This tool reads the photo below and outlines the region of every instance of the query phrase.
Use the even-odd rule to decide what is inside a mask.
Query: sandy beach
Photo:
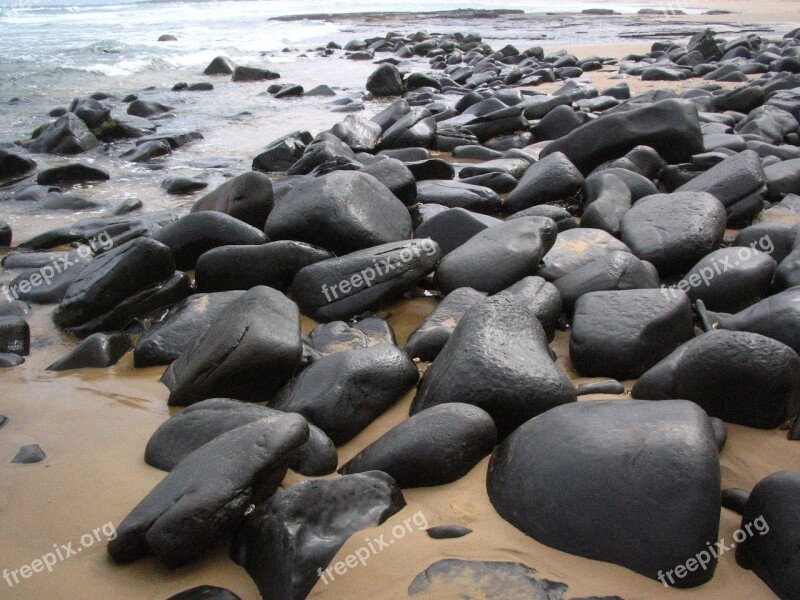
[[[44,369],[75,346],[77,339],[53,327],[52,306],[36,308],[29,316],[32,347],[24,365],[0,373],[0,413],[10,420],[0,431],[0,569],[27,565],[60,544],[79,545],[82,536],[108,523],[116,525],[165,475],[144,463],[143,452],[150,435],[178,409],[167,407],[168,389],[159,382],[164,367],[136,369],[130,352],[115,367],[54,373]],[[448,558],[519,562],[535,569],[540,577],[569,586],[564,598],[616,596],[629,600],[719,600],[733,598],[768,600],[776,597],[759,577],[736,564],[733,551],[721,556],[712,581],[694,589],[673,589],[621,567],[570,555],[538,543],[502,519],[490,503],[486,488],[488,456],[463,478],[445,486],[403,490],[408,506],[379,527],[358,532],[340,549],[332,563],[343,560],[368,541],[383,535],[391,538],[393,526],[420,512],[427,525],[460,525],[473,530],[464,538],[434,540],[419,527],[329,583],[318,582],[309,598],[322,600],[403,599],[415,577],[437,560]],[[207,584],[228,588],[246,600],[258,600],[258,590],[247,573],[228,558],[226,543],[202,561],[170,572],[151,557],[126,566],[115,565],[106,554],[106,539],[100,539],[45,571],[10,587],[0,580],[0,599],[57,598],[159,600],[196,585]],[[651,0],[640,4],[674,10],[730,11],[726,13],[653,16],[622,15],[603,19],[603,27],[622,27],[631,34],[663,22],[671,31],[720,26],[759,31],[762,26],[786,31],[800,24],[800,1],[778,0],[756,3],[743,0]],[[800,446],[786,439],[786,432],[729,425],[727,445],[721,455],[722,487],[750,489],[764,477],[778,470],[800,470]],[[481,20],[435,22],[428,16],[346,16],[354,27],[373,27],[383,33],[397,27],[409,30],[445,25],[452,30],[481,31]],[[400,346],[436,305],[437,299],[420,295],[396,303],[377,313],[388,318]],[[407,418],[413,391],[338,451],[340,466],[381,435]],[[657,37],[631,38],[629,43],[582,44],[578,35],[574,44],[553,46],[545,39],[539,42],[547,52],[565,48],[580,58],[595,55],[618,58],[648,51]],[[295,127],[297,113],[276,127],[267,123],[242,144],[242,156]],[[552,346],[562,367],[576,385],[594,380],[578,376],[569,360],[568,332],[559,331]],[[649,82],[628,78],[632,93],[664,88],[678,90],[696,86],[698,80]],[[36,443],[44,449],[48,458],[35,465],[9,464],[21,445]],[[308,63],[295,73],[313,83],[335,76],[329,62]],[[538,17],[513,15],[503,19],[501,28],[510,34],[535,27]],[[615,84],[616,68],[607,66],[583,77],[600,90]],[[730,540],[742,517],[723,507],[720,519],[720,538]],[[235,145],[224,129],[209,132],[207,143],[224,154]],[[20,224],[19,239],[50,229],[53,223],[44,217]],[[456,583],[417,598],[447,600],[466,597]],[[317,117],[309,128],[316,134],[343,118],[329,112]],[[359,65],[345,80],[353,89],[373,65]],[[287,487],[305,478],[290,471],[283,485]],[[538,91],[553,92],[564,82],[537,86]],[[310,333],[316,323],[303,316],[303,333]],[[614,8],[613,1],[595,0],[597,8]],[[231,126],[246,133],[247,119]],[[580,401],[609,396],[582,396]],[[625,381],[628,394],[634,382]]]

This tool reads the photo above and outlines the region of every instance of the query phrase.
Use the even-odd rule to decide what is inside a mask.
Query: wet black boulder
[[[95,333],[86,338],[69,354],[50,365],[46,370],[55,371],[62,371],[83,368],[105,368],[115,365],[123,355],[133,347],[130,337],[126,334],[118,333],[107,334],[101,333]]]
[[[744,540],[736,547],[736,560],[740,567],[753,570],[781,600],[795,599],[800,591],[800,532],[796,526],[800,516],[800,471],[779,471],[764,478],[753,489],[744,507],[740,529],[746,534]]]
[[[191,348],[207,329],[223,315],[228,305],[244,292],[238,291],[194,294],[173,306],[139,338],[134,349],[134,366],[138,368],[171,364],[183,352]]]
[[[100,144],[98,140],[87,127],[85,123],[73,113],[67,113],[46,129],[37,137],[29,143],[27,147],[31,152],[70,155],[80,154],[96,147]]]
[[[502,207],[502,201],[498,194],[490,188],[471,184],[460,181],[446,180],[425,180],[417,183],[417,201],[424,204],[437,204],[452,208],[460,208],[484,214],[496,214]]]
[[[702,258],[721,245],[726,225],[725,207],[714,196],[706,192],[676,192],[671,194],[657,194],[639,200],[621,219],[621,232],[622,240],[636,256],[653,264],[662,275],[685,272]]]
[[[14,178],[23,176],[34,170],[37,166],[36,162],[11,151],[4,149],[0,149],[0,180]]]
[[[251,171],[235,177],[199,199],[192,207],[191,212],[214,211],[225,213],[246,223],[262,231],[267,218],[273,207],[274,200],[271,180],[265,175],[259,172]]]
[[[216,247],[238,245],[256,245],[266,243],[267,239],[262,231],[236,218],[222,212],[210,211],[202,211],[189,214],[176,220],[162,228],[155,234],[154,239],[169,247],[172,252],[177,268],[186,270],[195,268],[197,259],[204,253]]]
[[[265,231],[271,240],[296,240],[319,246],[340,255],[370,247],[411,238],[412,229],[411,217],[402,202],[385,186],[369,174],[353,171],[336,171],[296,186],[277,204],[267,219]]]
[[[259,245],[224,246],[210,250],[201,255],[195,267],[195,280],[199,292],[215,292],[231,290],[247,290],[258,285],[264,285],[286,292],[298,271],[306,266],[334,257],[330,252],[302,242],[290,241],[277,241]]]
[[[405,87],[402,76],[399,71],[394,65],[388,64],[383,64],[367,78],[366,89],[376,97],[383,97],[400,96],[405,93]]]
[[[425,487],[445,484],[456,480],[467,474],[475,465],[492,451],[496,442],[497,432],[492,418],[484,411],[476,406],[460,403],[448,403],[433,407],[416,414],[389,431],[365,448],[339,470],[342,475],[376,470],[389,473],[401,488]]]
[[[223,434],[189,455],[166,476],[125,518],[116,529],[117,536],[108,542],[107,550],[116,563],[130,563],[151,553],[167,566],[173,568],[192,562],[214,547],[223,536],[231,532],[243,518],[250,504],[274,492],[284,474],[287,458],[309,438],[308,424],[299,415],[283,415],[276,419],[264,419],[247,424]]]
[[[377,526],[402,509],[406,504],[401,491],[391,477],[380,471],[346,476],[340,478],[305,481],[280,492],[257,507],[243,522],[234,538],[231,553],[233,560],[244,567],[257,584],[263,600],[302,600],[307,597],[330,562],[349,537],[363,529]]]
[[[557,152],[563,153],[582,173],[587,174],[602,163],[622,156],[637,146],[646,145],[656,150],[658,154],[670,163],[688,162],[693,154],[704,152],[703,138],[695,104],[688,100],[668,99],[644,107],[602,116],[587,123],[547,145],[539,156],[543,158]]]
[[[486,294],[470,288],[458,288],[446,295],[433,311],[417,328],[409,337],[404,349],[409,356],[424,361],[433,361],[447,342],[466,311],[476,304],[482,302],[486,299]]]
[[[21,356],[27,356],[30,352],[30,328],[26,320],[20,316],[9,315],[0,317],[0,353],[9,353]]]
[[[162,379],[170,388],[169,404],[186,406],[207,398],[224,397],[254,401],[263,401],[269,398],[289,380],[300,361],[302,350],[299,313],[295,304],[278,291],[264,286],[259,286],[249,290],[230,303],[221,317],[216,320],[196,342],[194,346],[180,355]]]
[[[693,338],[694,330],[690,301],[686,294],[677,290],[655,289],[591,292],[581,296],[575,305],[570,342],[570,358],[577,372],[584,376],[595,377],[609,377],[621,380],[635,379],[668,355],[683,343]]]
[[[263,419],[273,420],[285,414],[269,407],[229,399],[215,398],[202,401],[187,407],[161,425],[150,438],[145,449],[145,463],[165,471],[171,471],[187,456],[199,448],[227,432],[249,423]],[[317,427],[309,425],[309,438],[305,443],[291,452],[287,459],[289,468],[305,476],[321,476],[332,472],[337,468],[338,457],[335,447],[328,437]]]
[[[461,319],[445,346],[423,376],[411,407],[412,415],[434,406],[451,402],[462,402],[478,406],[491,415],[497,426],[499,437],[504,437],[524,422],[556,406],[576,400],[575,391],[568,377],[554,362],[550,353],[545,332],[524,298],[507,293],[501,293],[469,309]]]
[[[543,258],[543,263],[538,272],[540,276],[550,281],[554,281],[616,251],[631,252],[627,245],[605,231],[597,229],[581,227],[564,231],[558,234],[555,244]]]
[[[474,236],[492,225],[501,224],[500,220],[490,216],[460,208],[452,208],[443,211],[426,220],[415,229],[414,238],[430,238],[438,244],[444,256],[448,254],[465,243]]]
[[[567,553],[618,564],[654,580],[704,550],[709,555],[705,568],[688,572],[685,577],[673,579],[676,587],[694,587],[712,579],[717,560],[709,554],[707,544],[717,541],[720,506],[720,463],[713,430],[708,416],[696,404],[680,400],[657,403],[604,400],[572,403],[554,408],[521,426],[497,448],[490,462],[487,478],[488,497],[503,518],[539,542]]]
[[[230,59],[224,56],[216,56],[209,64],[204,71],[204,75],[232,75],[236,66]]]
[[[519,185],[506,197],[505,206],[509,212],[515,212],[548,202],[568,199],[580,192],[584,184],[583,175],[563,153],[557,152],[545,157],[529,166],[520,180]]]
[[[545,217],[528,217],[499,223],[480,232],[442,258],[434,278],[434,285],[446,294],[458,288],[468,287],[491,294],[501,291],[525,277],[535,274],[542,258],[555,243],[558,232],[555,222]]]
[[[774,429],[796,415],[800,409],[800,358],[795,351],[782,343],[755,333],[717,330],[699,336],[682,345],[642,375],[633,387],[632,394],[635,398],[655,400],[682,398],[697,402],[709,415],[727,422],[763,429]]]
[[[269,406],[280,411],[299,413],[325,432],[337,446],[343,445],[359,433],[397,401],[417,383],[419,376],[416,366],[407,354],[392,344],[380,344],[375,346],[330,354],[316,361],[306,368],[270,401]]]
[[[316,263],[303,268],[296,275],[291,287],[292,295],[304,314],[320,321],[327,321],[348,319],[397,299],[412,288],[420,280],[435,269],[441,258],[441,252],[437,244],[430,239],[389,243]]]

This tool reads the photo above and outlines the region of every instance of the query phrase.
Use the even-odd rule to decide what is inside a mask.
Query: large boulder
[[[302,350],[300,331],[300,316],[296,305],[277,290],[262,285],[249,290],[230,303],[221,317],[212,324],[190,349],[181,354],[161,379],[170,387],[169,404],[186,406],[208,398],[225,397],[251,401],[263,401],[268,399],[289,380],[300,361]]]
[[[55,371],[63,371],[82,368],[105,368],[115,365],[123,355],[127,353],[133,346],[129,336],[121,333],[108,334],[100,333],[95,333],[86,338],[70,353],[50,365],[46,370]]]
[[[658,403],[623,401],[586,401],[559,406],[522,425],[497,448],[488,467],[487,486],[490,500],[502,517],[537,541],[567,553],[620,565],[648,577],[679,588],[698,586],[712,579],[717,559],[708,549],[717,540],[720,508],[720,464],[713,429],[707,415],[694,403],[677,400]],[[685,576],[674,577],[675,568],[694,556],[703,557],[703,569],[684,570]]]
[[[751,569],[783,600],[788,600],[797,596],[800,591],[800,532],[797,525],[800,514],[800,471],[779,471],[768,476],[760,481],[751,492],[744,507],[740,528],[734,533],[737,563],[743,568]]]
[[[436,270],[434,285],[446,294],[458,288],[468,287],[491,294],[499,292],[527,276],[533,275],[538,269],[541,259],[555,243],[558,232],[555,222],[545,217],[529,217],[498,223],[477,234],[445,256]]]
[[[298,415],[283,415],[252,422],[223,434],[189,455],[177,466],[146,496],[116,528],[116,537],[108,542],[108,552],[116,563],[129,563],[152,553],[164,564],[172,568],[182,566],[200,557],[209,550],[225,535],[231,532],[245,515],[249,505],[273,493],[285,474],[286,463],[291,453],[304,444],[309,436],[308,424]]]
[[[412,288],[420,280],[435,269],[441,258],[441,251],[436,243],[428,239],[398,242],[377,246],[323,261],[305,267],[298,272],[292,283],[291,292],[303,313],[319,321],[326,321],[348,319],[397,299]]]
[[[394,65],[388,64],[383,64],[367,78],[366,89],[376,97],[383,97],[400,96],[405,93],[405,88],[402,76],[399,71]]]
[[[195,268],[198,258],[207,251],[221,246],[244,245],[257,245],[266,243],[267,239],[262,231],[236,218],[222,212],[210,211],[202,211],[189,214],[176,220],[162,228],[153,237],[171,249],[177,267],[186,270]]]
[[[244,567],[254,580],[263,600],[304,600],[322,576],[335,577],[328,565],[349,537],[363,529],[378,526],[407,505],[401,491],[389,475],[376,471],[335,478],[302,482],[282,491],[259,505],[245,520],[234,538],[231,553],[233,560]]]
[[[409,337],[404,348],[405,352],[412,358],[417,358],[423,361],[433,361],[447,342],[466,311],[476,304],[485,300],[486,294],[470,288],[459,288],[446,295],[433,311],[414,331]]]
[[[490,414],[496,423],[500,437],[504,437],[524,422],[556,406],[577,400],[575,391],[568,377],[554,362],[550,354],[545,332],[524,298],[507,293],[501,293],[469,309],[463,316],[440,354],[425,372],[411,407],[412,415],[434,406],[451,402],[461,402],[476,405]]]
[[[646,145],[656,150],[658,154],[670,163],[688,162],[692,155],[704,152],[703,139],[696,105],[688,100],[668,99],[640,108],[604,115],[587,123],[547,145],[540,155],[542,158],[561,151],[583,174],[587,174],[602,163],[622,156],[637,146]]]
[[[191,348],[207,329],[223,315],[228,305],[244,292],[238,291],[205,294],[204,293],[194,294],[172,307],[159,321],[151,326],[138,340],[134,349],[134,367],[146,367],[171,364],[183,352]]]
[[[727,422],[765,429],[777,428],[800,411],[800,358],[795,351],[778,341],[755,333],[719,330],[703,334],[682,345],[642,375],[633,387],[632,394],[635,398],[657,400],[680,398],[691,400],[700,405],[709,415]]]
[[[344,475],[375,470],[384,472],[392,476],[401,488],[423,487],[441,485],[457,480],[467,473],[494,448],[497,433],[493,420],[486,412],[475,406],[461,403],[449,403],[436,406],[418,413],[389,431],[361,451],[338,471]]]
[[[382,132],[380,125],[371,121],[352,115],[348,115],[344,120],[334,125],[331,129],[331,133],[340,139],[352,149],[357,152],[374,152]]]
[[[119,311],[120,306],[133,297],[163,285],[174,275],[175,267],[170,250],[167,246],[149,238],[142,237],[113,248],[90,261],[67,290],[53,317],[57,325],[71,331],[95,329],[112,324],[121,327],[127,323],[105,318]],[[85,331],[87,335],[95,331]]]
[[[52,125],[47,128],[37,137],[28,144],[28,148],[31,152],[70,155],[80,154],[96,147],[100,143],[81,119],[72,113],[67,113],[61,117]]]
[[[445,180],[425,180],[417,183],[417,202],[425,204],[436,204],[445,206],[449,208],[460,208],[484,214],[493,214],[499,212],[502,207],[502,201],[499,195],[489,188],[459,181]]]
[[[188,407],[162,424],[149,439],[145,451],[145,463],[165,471],[171,471],[185,458],[199,448],[231,430],[262,419],[275,420],[286,413],[256,404],[227,399],[217,398],[202,401]],[[334,445],[322,431],[313,425],[309,425],[309,439],[291,453],[287,459],[289,468],[306,476],[320,476],[333,472],[337,466],[338,456]]]
[[[296,240],[322,247],[340,255],[370,247],[411,238],[412,229],[411,218],[403,203],[374,177],[364,173],[352,171],[336,171],[296,186],[277,204],[267,219],[265,231],[271,240]]]
[[[270,401],[270,407],[281,411],[299,413],[325,432],[337,446],[343,445],[359,433],[397,401],[417,383],[419,376],[416,366],[407,354],[392,344],[380,344],[375,346],[330,354],[319,359],[306,368]]]
[[[5,149],[0,149],[0,180],[21,177],[36,169],[37,162]]]
[[[531,207],[549,202],[569,199],[580,192],[584,184],[584,178],[572,162],[562,152],[556,152],[545,157],[529,166],[520,180],[519,185],[506,197],[505,206],[509,212],[517,212]]]
[[[448,254],[488,227],[500,224],[500,220],[490,216],[467,210],[463,208],[451,208],[438,213],[427,219],[416,228],[414,234],[414,238],[430,238],[438,244],[444,256]]]
[[[610,234],[602,230],[589,228],[577,228],[564,231],[558,234],[555,244],[543,258],[543,263],[538,272],[539,275],[549,281],[554,281],[588,265],[597,260],[603,258],[616,251],[630,252],[628,246]]]
[[[581,296],[576,303],[570,339],[570,358],[578,373],[591,377],[609,377],[620,380],[635,379],[668,355],[680,345],[694,337],[694,329],[690,301],[685,293],[678,291],[671,293],[667,290],[644,289],[636,290],[591,292]]]
[[[657,194],[639,200],[622,218],[621,229],[622,240],[636,256],[653,264],[661,274],[683,273],[699,260],[720,246],[724,235],[726,224],[725,208],[717,198],[706,192],[676,192],[671,194]]]
[[[267,218],[273,207],[273,191],[271,181],[265,174],[252,171],[235,177],[199,199],[192,207],[191,212],[214,211],[225,213],[246,223],[258,229],[263,230]]]
[[[201,255],[196,264],[195,271],[195,281],[199,292],[214,292],[230,290],[247,290],[258,285],[264,285],[286,292],[298,271],[304,267],[334,257],[330,252],[302,242],[290,241],[277,241],[253,246],[224,246],[210,250]]]
[[[557,325],[562,315],[563,307],[560,294],[557,288],[551,283],[538,276],[528,276],[507,288],[506,292],[518,296],[526,301],[529,309],[533,311],[543,328],[549,341],[553,342]]]

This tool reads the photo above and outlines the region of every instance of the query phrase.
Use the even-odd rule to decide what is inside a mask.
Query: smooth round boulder
[[[410,238],[412,231],[411,218],[406,208],[389,189],[372,176],[357,171],[336,171],[296,186],[279,201],[268,217],[265,230],[270,239],[301,241],[327,249],[339,255]]]
[[[549,281],[554,281],[616,251],[631,252],[627,245],[608,233],[602,230],[587,228],[576,228],[564,231],[558,234],[556,242],[543,258],[543,263],[538,272],[539,275]]]
[[[433,407],[416,414],[389,431],[365,448],[338,470],[342,475],[376,470],[389,473],[401,488],[427,487],[446,484],[455,481],[468,473],[475,465],[492,451],[496,442],[497,432],[492,418],[483,410],[475,406],[459,403],[448,403]]]
[[[444,256],[448,254],[465,243],[474,236],[491,226],[501,224],[500,220],[490,216],[460,208],[450,208],[432,216],[417,227],[414,233],[414,238],[430,238],[438,244]]]
[[[486,187],[469,184],[460,181],[444,180],[425,180],[417,183],[417,201],[424,204],[437,204],[452,208],[461,208],[475,212],[492,215],[498,213],[502,206],[502,201],[496,192]]]
[[[703,334],[685,343],[642,375],[632,389],[633,398],[655,400],[682,398],[694,401],[710,415],[727,422],[763,429],[774,429],[800,412],[800,358],[795,351],[778,341],[754,333],[717,330]]]
[[[271,180],[262,173],[251,171],[235,177],[199,199],[191,208],[191,212],[214,211],[227,214],[244,222],[258,229],[263,230],[268,216],[272,209],[274,201]]]
[[[653,403],[624,400],[599,400],[560,405],[523,424],[496,449],[488,466],[487,485],[490,501],[504,519],[539,542],[567,553],[620,565],[652,579],[680,588],[695,587],[711,579],[717,562],[706,546],[717,541],[720,509],[720,470],[719,457],[709,417],[695,404],[680,400]],[[685,577],[672,577],[676,566],[703,551],[707,559],[702,570],[685,571]]]
[[[622,240],[638,258],[652,263],[662,275],[685,272],[702,258],[721,245],[726,225],[725,207],[712,195],[705,192],[676,192],[671,194],[657,194],[639,200],[622,218],[620,229]]]
[[[574,196],[580,192],[584,184],[583,176],[564,154],[557,152],[530,165],[521,178],[519,184],[506,198],[505,205],[507,211],[512,213],[552,201],[564,200]]]

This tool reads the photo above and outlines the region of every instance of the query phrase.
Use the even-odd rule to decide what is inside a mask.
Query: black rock
[[[167,246],[148,238],[138,238],[101,254],[82,269],[77,279],[71,284],[53,317],[56,324],[69,330],[83,328],[120,308],[123,303],[135,295],[164,283],[175,273],[175,267],[170,250]]]
[[[55,371],[62,371],[83,368],[105,368],[115,365],[123,355],[133,348],[132,341],[128,335],[120,333],[111,334],[97,333],[86,338],[69,354],[50,365],[46,370]]]
[[[764,171],[766,183],[768,187],[768,198],[773,201],[780,201],[786,195],[800,193],[800,158],[784,161],[765,167]]]
[[[405,164],[417,181],[430,180],[446,180],[455,178],[455,169],[450,163],[438,158],[430,158],[422,160],[405,162]]]
[[[427,274],[433,271],[441,258],[441,251],[436,243],[427,239],[398,242],[377,246],[310,265],[300,270],[292,283],[291,292],[304,314],[319,321],[326,321],[347,319],[399,298]]]
[[[583,124],[583,120],[578,115],[572,107],[565,105],[561,105],[556,107],[544,116],[532,129],[535,138],[540,141],[545,140],[554,140],[564,136]]]
[[[46,153],[68,155],[73,155],[82,153],[92,149],[99,145],[99,142],[82,120],[72,113],[67,113],[46,129],[37,137],[28,144],[28,149],[35,153]]]
[[[17,354],[11,353],[0,353],[0,368],[11,368],[17,366],[24,363],[25,359],[21,356]]]
[[[566,311],[571,313],[576,303],[581,296],[589,292],[657,288],[659,284],[658,272],[653,265],[636,257],[629,252],[623,251],[613,251],[555,280],[554,284],[560,293],[563,305]]]
[[[456,525],[441,525],[439,526],[431,527],[425,531],[432,539],[451,539],[463,537],[473,532],[468,528]]]
[[[110,117],[111,110],[102,104],[98,100],[91,98],[86,99],[74,99],[69,108],[69,112],[75,113],[90,129],[96,129],[102,126]]]
[[[437,127],[435,119],[428,110],[422,107],[412,107],[409,112],[395,122],[383,132],[379,146],[382,149],[395,149],[411,147],[429,147],[434,139]]]
[[[437,405],[452,402],[462,402],[478,406],[490,414],[494,420],[501,438],[507,435],[522,423],[555,406],[576,401],[575,391],[567,376],[553,361],[549,351],[545,332],[524,298],[504,292],[472,307],[463,316],[452,335],[436,359],[425,372],[411,407],[411,415]]]
[[[587,174],[605,161],[619,157],[639,145],[645,145],[653,148],[666,160],[672,163],[688,161],[692,155],[703,151],[703,141],[695,104],[686,100],[668,99],[657,103],[623,112],[604,115],[579,127],[567,135],[550,143],[540,154],[541,159],[556,152],[562,152],[582,173]]]
[[[310,181],[297,185],[277,204],[267,219],[265,231],[271,240],[287,239],[301,241],[328,249],[340,255],[370,247],[411,238],[411,218],[406,208],[386,187],[373,177],[364,173],[351,171],[336,171]]]
[[[232,531],[245,515],[249,505],[273,493],[283,477],[289,455],[307,441],[309,434],[308,424],[299,415],[284,415],[249,423],[217,437],[185,458],[132,510],[116,529],[117,536],[109,541],[107,548],[112,559],[118,563],[129,563],[152,553],[167,567],[175,568],[196,560],[212,548],[225,535]]]
[[[46,186],[83,183],[89,182],[108,181],[110,178],[108,172],[98,168],[78,163],[73,163],[64,166],[51,168],[40,172],[37,178],[37,184]]]
[[[216,56],[206,68],[203,73],[206,75],[233,75],[236,65],[228,58],[224,56]]]
[[[560,293],[554,285],[537,276],[528,276],[507,288],[506,292],[519,297],[527,301],[528,307],[538,319],[544,330],[549,341],[554,340],[556,327],[562,314],[562,303]]]
[[[293,166],[302,156],[306,148],[314,139],[308,131],[295,131],[271,142],[264,151],[253,160],[252,168],[257,171],[270,172],[285,171]]]
[[[720,508],[720,464],[713,432],[708,416],[695,404],[680,400],[655,403],[613,400],[576,402],[554,408],[521,426],[497,448],[488,467],[487,486],[490,500],[502,517],[535,540],[564,552],[623,566],[643,575],[682,588],[697,586],[711,579],[717,562],[706,546],[717,540]],[[685,577],[672,578],[676,566],[705,551],[705,568],[687,572]],[[575,514],[586,514],[586,519],[576,519]]]
[[[464,183],[488,188],[499,194],[508,193],[517,187],[519,181],[509,174],[493,172],[460,179]]]
[[[461,169],[458,176],[462,179],[479,175],[483,175],[491,173],[501,173],[510,175],[516,179],[521,179],[533,162],[523,158],[511,157],[509,158],[499,158],[476,164],[470,164]]]
[[[750,494],[750,492],[740,488],[728,488],[723,490],[722,489],[721,500],[722,506],[741,515],[743,512]]]
[[[376,317],[370,317],[356,322],[352,327],[343,321],[336,321],[321,324],[314,328],[310,334],[311,344],[314,350],[319,353],[320,357],[337,352],[349,351],[353,349],[370,347],[382,343],[395,344],[396,340],[392,329],[388,322]]]
[[[183,352],[190,349],[212,324],[222,317],[231,302],[242,295],[242,291],[232,291],[207,294],[194,294],[172,307],[163,318],[144,333],[137,342],[134,351],[134,367],[145,367],[170,364]]]
[[[565,208],[558,206],[546,204],[531,206],[530,208],[514,213],[505,219],[508,220],[532,216],[546,217],[551,219],[556,222],[559,232],[579,227],[577,222],[569,212]]]
[[[584,179],[582,175],[564,154],[557,152],[546,157],[530,166],[521,179],[519,184],[506,198],[505,205],[509,212],[516,212],[537,205],[553,201],[568,199],[580,192],[584,183]]]
[[[491,294],[497,293],[520,280],[535,273],[542,258],[554,244],[558,233],[555,221],[542,217],[530,217],[523,219],[516,219],[494,225],[480,232],[445,256],[436,270],[434,285],[446,294],[460,287],[468,287]]]
[[[270,407],[281,411],[299,413],[325,432],[337,446],[345,444],[359,433],[397,401],[416,384],[419,376],[416,366],[406,353],[391,344],[380,344],[375,346],[330,354],[316,361],[306,368],[270,401]]]
[[[604,231],[590,228],[569,229],[559,234],[553,247],[543,258],[543,264],[538,271],[539,275],[549,281],[554,281],[616,251],[630,252],[629,248],[617,239]]]
[[[227,589],[208,585],[203,585],[188,589],[171,596],[166,600],[242,600],[239,596]]]
[[[428,180],[417,183],[417,201],[424,204],[439,204],[451,208],[461,208],[472,211],[487,214],[494,214],[500,211],[503,203],[498,194],[489,188],[473,185],[459,181],[445,180]]]
[[[724,235],[726,224],[725,207],[713,196],[705,192],[676,192],[671,194],[658,194],[647,197],[637,202],[622,218],[621,227],[622,240],[636,256],[651,263],[663,274],[682,273],[706,255],[720,246]]]
[[[753,110],[743,119],[737,123],[734,129],[739,135],[754,134],[760,137],[763,141],[773,144],[781,144],[787,135],[797,130],[798,120],[790,113],[780,108],[767,104]]]
[[[258,229],[263,230],[267,218],[273,207],[274,200],[271,180],[267,176],[255,171],[251,171],[235,177],[199,199],[192,207],[191,212],[214,211],[225,213],[246,223]]]
[[[404,507],[406,502],[395,482],[386,473],[373,472],[345,476],[340,478],[305,481],[280,492],[258,506],[245,520],[234,538],[231,553],[233,560],[244,567],[255,581],[264,600],[300,600],[305,599],[322,576],[335,577],[327,566],[347,539],[362,529],[379,525]]]
[[[147,162],[155,158],[166,156],[172,152],[171,146],[165,139],[149,141],[138,146],[122,155],[127,161],[136,163]]]
[[[213,211],[200,211],[180,218],[159,230],[153,238],[167,246],[172,252],[176,266],[180,269],[193,269],[199,257],[211,249],[223,246],[242,245],[257,245],[266,243],[266,237],[262,231],[236,218],[224,213]]]
[[[372,176],[385,186],[406,206],[413,204],[416,200],[417,196],[417,183],[414,175],[408,167],[402,162],[393,158],[386,158],[368,165],[361,169],[361,172]]]
[[[632,394],[635,398],[658,400],[673,398],[683,398],[696,402],[710,415],[728,422],[764,429],[775,429],[800,411],[800,359],[794,350],[780,342],[755,333],[719,330],[706,333],[684,344],[641,376],[633,387]]]
[[[714,417],[709,417],[714,431],[715,438],[719,452],[721,453],[726,443],[728,434],[726,425],[721,419]]]
[[[736,546],[736,560],[741,567],[752,570],[783,600],[795,597],[800,589],[800,571],[797,567],[800,560],[800,534],[795,525],[800,514],[800,494],[800,474],[796,471],[779,471],[764,478],[757,484],[750,495],[744,508],[740,530],[744,532],[744,540]]]
[[[203,181],[182,177],[170,177],[161,182],[161,188],[165,190],[167,194],[178,195],[189,194],[204,189],[208,186],[208,183]]]
[[[433,361],[447,342],[461,318],[472,306],[485,300],[486,294],[470,288],[460,288],[452,291],[439,303],[433,311],[417,328],[409,337],[404,349],[409,356],[424,361]]]
[[[11,245],[13,233],[11,226],[4,220],[0,220],[0,247],[10,247]]]
[[[149,439],[145,451],[145,462],[158,469],[171,471],[189,454],[223,434],[249,423],[263,419],[275,420],[286,413],[261,405],[226,399],[217,398],[202,401],[188,407],[162,424]],[[288,455],[288,465],[292,470],[307,476],[321,476],[336,471],[338,459],[336,448],[328,437],[317,427],[309,425],[309,439]]]
[[[578,385],[575,393],[579,397],[594,394],[613,394],[620,395],[625,392],[624,386],[618,381],[612,379],[608,380]]]
[[[149,102],[137,99],[129,104],[126,113],[130,115],[142,118],[149,118],[161,116],[173,110],[173,107],[168,106],[157,102]]]
[[[768,254],[752,248],[732,247],[717,250],[707,255],[688,271],[682,280],[682,287],[692,301],[702,300],[708,310],[732,313],[741,310],[768,296],[777,264]]]
[[[443,559],[434,563],[425,570],[417,575],[408,588],[408,597],[430,600],[442,597],[443,589],[458,598],[481,598],[487,600],[504,600],[512,598],[520,598],[560,600],[568,587],[564,584],[540,578],[535,570],[521,563],[490,561],[471,561],[459,559]]]
[[[334,125],[331,129],[331,133],[340,139],[355,151],[374,152],[382,132],[381,127],[377,124],[371,121],[352,115],[348,115],[344,120]]]
[[[497,432],[493,420],[486,412],[475,406],[458,403],[446,403],[420,412],[389,431],[360,452],[338,471],[344,475],[375,470],[389,473],[401,488],[423,487],[441,485],[455,481],[468,473],[475,465],[492,451],[496,442]]]
[[[46,455],[38,444],[31,444],[22,446],[16,456],[12,459],[11,463],[24,464],[31,464],[40,462],[46,458]]]
[[[37,165],[35,161],[32,160],[10,151],[4,149],[0,149],[0,180],[21,177],[36,169]]]
[[[300,337],[300,320],[297,306],[277,290],[263,286],[256,286],[229,303],[221,317],[214,322],[189,350],[182,353],[162,378],[170,389],[169,404],[186,406],[207,398],[224,397],[250,401],[262,401],[268,399],[287,382],[298,365],[302,354],[302,345]]]
[[[366,84],[366,89],[376,97],[402,96],[405,92],[405,87],[402,76],[399,71],[394,65],[388,64],[383,64],[374,72],[369,77]]]
[[[30,329],[26,320],[20,316],[2,316],[0,319],[0,353],[7,353],[16,354],[20,356],[27,356],[30,352]]]
[[[669,293],[665,290],[646,290],[600,291],[583,294],[576,303],[570,340],[570,358],[577,372],[584,376],[595,377],[610,377],[622,380],[635,379],[668,355],[683,343],[694,337],[694,329],[689,298],[682,292]]]

